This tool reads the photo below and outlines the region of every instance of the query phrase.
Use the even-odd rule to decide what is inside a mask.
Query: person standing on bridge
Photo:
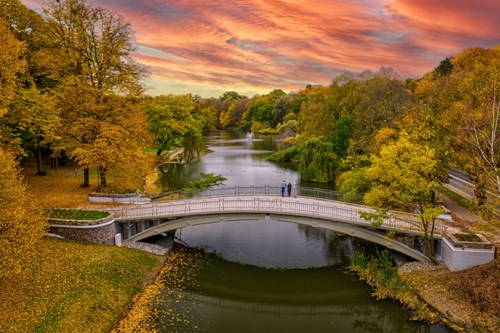
[[[283,180],[283,182],[281,184],[281,196],[284,197],[285,191],[287,185],[285,180]]]
[[[289,198],[291,195],[292,185],[290,181],[287,186],[287,192]]]

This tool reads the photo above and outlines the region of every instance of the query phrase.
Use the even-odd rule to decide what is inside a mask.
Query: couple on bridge
[[[281,185],[281,196],[284,197],[285,193],[285,188],[289,197],[291,196],[291,192],[292,186],[291,182],[288,183],[288,186],[285,180],[284,179]]]

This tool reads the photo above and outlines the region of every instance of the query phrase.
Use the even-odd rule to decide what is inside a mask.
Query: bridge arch
[[[383,246],[403,254],[419,261],[430,261],[429,258],[419,251],[414,249],[399,241],[387,238],[384,231],[364,225],[357,225],[352,223],[352,221],[343,221],[339,218],[331,218],[315,216],[310,216],[298,214],[289,214],[282,212],[278,213],[244,212],[239,213],[219,211],[211,213],[194,213],[187,216],[178,216],[166,223],[162,223],[142,231],[128,238],[133,241],[140,241],[159,234],[186,227],[214,223],[221,223],[234,221],[251,220],[258,220],[265,224],[269,219],[277,221],[292,223],[330,230],[372,242]]]

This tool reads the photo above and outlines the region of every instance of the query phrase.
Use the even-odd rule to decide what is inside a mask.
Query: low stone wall
[[[495,249],[489,242],[477,243],[472,247],[467,246],[469,242],[459,242],[448,235],[442,239],[442,260],[451,271],[459,271],[483,264],[487,263],[494,259],[495,253]]]
[[[112,194],[91,193],[89,196],[89,201],[92,202],[116,203],[129,204],[147,203],[151,202],[151,198],[138,194],[134,193],[126,194]]]
[[[116,232],[114,223],[115,219],[112,213],[109,217],[98,220],[89,221],[54,219],[49,219],[50,229],[50,233],[55,234],[67,239],[90,242],[100,244],[113,245]]]

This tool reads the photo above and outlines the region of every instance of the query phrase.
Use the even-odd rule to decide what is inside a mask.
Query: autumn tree
[[[89,186],[89,168],[98,166],[101,186],[107,186],[106,174],[109,167],[123,158],[134,158],[141,143],[133,141],[141,136],[139,125],[131,126],[135,119],[141,124],[141,114],[135,106],[143,91],[141,81],[147,73],[145,68],[132,59],[131,54],[133,50],[133,32],[130,25],[121,17],[105,9],[91,7],[85,0],[72,0],[60,1],[50,0],[44,10],[49,22],[49,34],[54,43],[54,48],[61,66],[59,85],[55,90],[62,113],[63,125],[64,148],[84,169],[84,186]]]
[[[0,19],[0,43],[2,46],[0,49],[0,145],[8,145],[12,147],[14,143],[10,134],[10,130],[5,122],[3,118],[7,112],[10,102],[14,99],[19,83],[19,75],[25,71],[26,67],[26,61],[22,58],[25,50],[25,44],[16,39],[9,29],[7,24],[4,20]]]
[[[0,36],[2,45],[5,45],[0,50],[0,85],[1,83],[0,90],[1,95],[0,102],[0,106],[2,111],[2,115],[4,114],[9,101],[11,100],[14,95],[17,81],[17,74],[23,70],[26,62],[21,60],[21,56],[25,46],[13,36],[4,20],[0,20]]]
[[[383,214],[385,210],[407,208],[417,213],[418,217],[416,224],[421,230],[425,241],[425,252],[430,258],[434,258],[433,238],[436,218],[442,211],[436,200],[436,191],[439,184],[439,173],[435,150],[427,145],[415,142],[403,131],[396,141],[387,144],[382,147],[379,154],[373,154],[371,160],[372,164],[366,171],[366,177],[372,183],[369,192],[365,194],[365,202]]]
[[[299,114],[301,106],[304,98],[305,97],[297,93],[290,93],[288,94],[282,95],[278,97],[274,105],[273,112],[273,120],[272,125],[275,126],[280,123],[284,123],[284,118],[288,113]]]
[[[25,258],[30,256],[36,249],[36,242],[46,233],[48,226],[47,219],[34,198],[28,192],[16,163],[14,159],[14,155],[0,147],[0,256],[0,280],[18,271],[20,261]]]
[[[457,95],[461,97],[451,106],[450,111],[455,119],[456,128],[457,147],[467,160],[466,167],[474,180],[479,183],[483,182],[496,196],[500,196],[500,47],[491,50],[473,49],[464,52],[453,59],[456,71],[452,72],[452,80],[456,85]],[[484,175],[484,180],[480,179]]]
[[[500,49],[497,47],[490,50],[479,48],[468,49],[454,57],[443,60],[433,72],[427,74],[419,81],[415,92],[418,98],[433,110],[437,119],[447,131],[454,148],[454,161],[453,166],[467,171],[470,177],[475,183],[474,190],[479,205],[483,205],[487,199],[487,189],[499,196],[500,190],[500,135],[498,129],[500,125],[499,107]]]
[[[42,149],[56,143],[60,138],[58,135],[61,121],[59,115],[59,111],[55,106],[55,102],[53,98],[47,94],[42,94],[36,87],[32,87],[19,90],[16,100],[11,103],[8,117],[10,121],[15,127],[14,132],[21,138],[24,145],[24,150],[33,152],[35,156],[37,164],[37,174],[40,175],[46,174],[42,166]]]
[[[299,130],[301,135],[305,138],[314,137],[329,136],[331,133],[335,119],[333,113],[331,112],[332,106],[331,90],[327,87],[318,87],[311,89],[301,106],[299,117]]]
[[[348,94],[344,100],[344,103],[350,103],[352,110],[349,114],[354,118],[354,127],[352,137],[354,138],[352,144],[357,151],[370,152],[370,148],[374,143],[374,139],[376,134],[381,128],[394,126],[394,121],[402,116],[405,110],[414,104],[410,92],[406,89],[405,82],[390,75],[386,75],[382,72],[377,74],[372,78],[359,84],[357,89]],[[348,102],[350,98],[354,102]]]
[[[39,89],[50,88],[56,85],[57,72],[60,68],[60,64],[54,56],[52,41],[47,33],[47,23],[41,15],[23,5],[19,0],[0,0],[0,17],[6,20],[11,31],[17,39],[23,42],[26,47],[25,57],[27,61],[27,69],[22,78],[22,85],[28,89],[34,85]]]

